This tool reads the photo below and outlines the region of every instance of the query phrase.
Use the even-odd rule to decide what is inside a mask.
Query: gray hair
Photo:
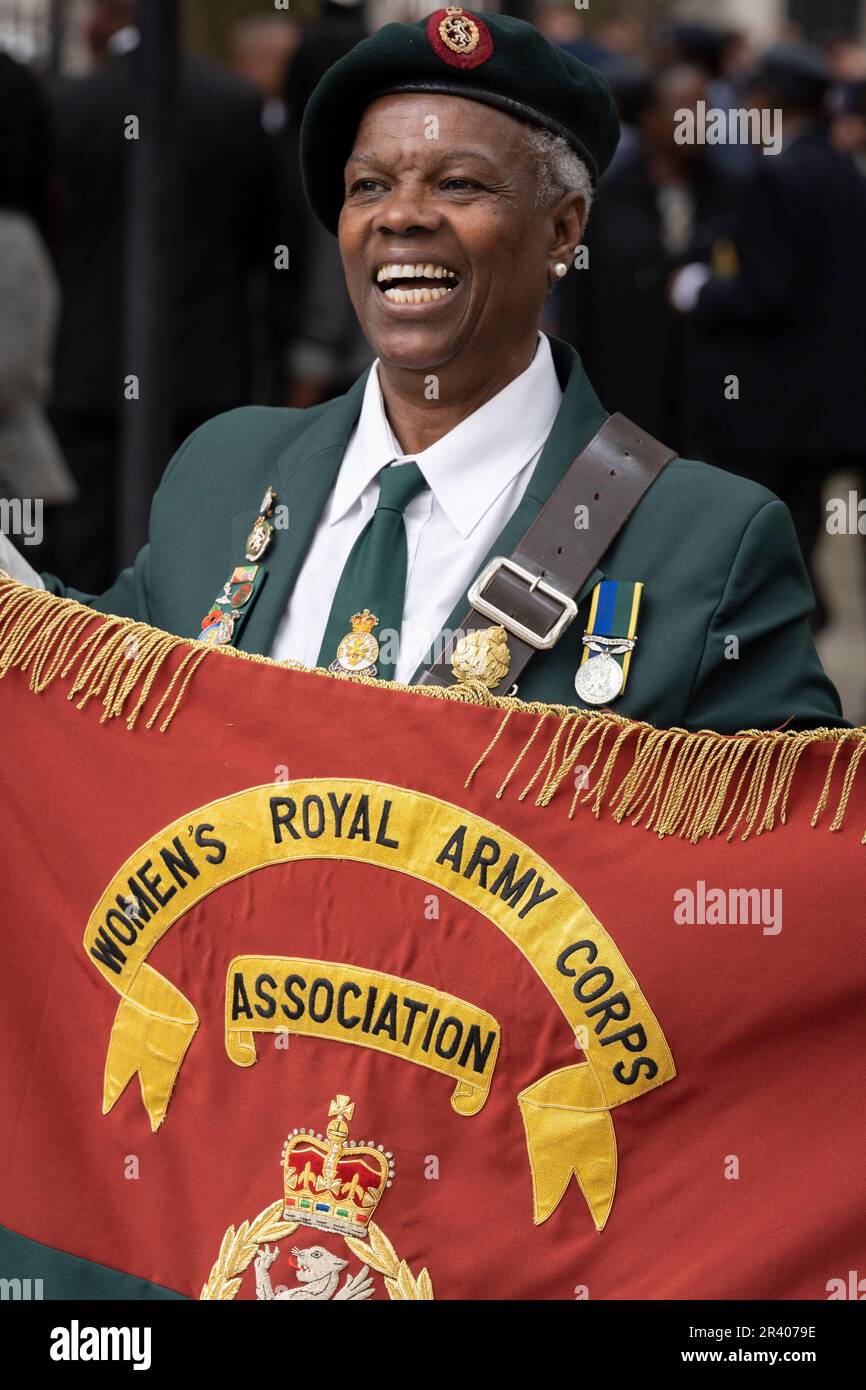
[[[527,127],[525,134],[527,145],[536,163],[537,173],[536,201],[538,206],[545,206],[555,201],[565,193],[572,192],[579,194],[584,200],[588,218],[594,195],[592,179],[588,167],[564,138],[544,129]]]

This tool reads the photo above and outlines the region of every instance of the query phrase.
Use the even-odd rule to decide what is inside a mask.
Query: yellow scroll
[[[128,859],[104,892],[87,925],[84,946],[96,966],[122,998],[108,1047],[103,1108],[110,1109],[136,1070],[154,1130],[163,1122],[175,1077],[198,1024],[193,1006],[145,961],[158,940],[185,912],[224,884],[267,865],[313,859],[344,859],[408,874],[450,894],[476,910],[515,944],[545,985],[580,1043],[587,1060],[528,1087],[519,1098],[533,1173],[536,1222],[546,1220],[568,1182],[568,1157],[600,1230],[613,1200],[617,1152],[609,1111],[671,1080],[677,1072],[662,1030],[616,945],[576,891],[526,844],[490,822],[449,802],[390,784],[319,778],[243,790],[191,812],[159,832]],[[461,1093],[454,1108],[469,1116],[479,1107]],[[250,1042],[239,1038],[237,1061]]]

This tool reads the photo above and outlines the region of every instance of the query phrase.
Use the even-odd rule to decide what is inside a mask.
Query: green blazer
[[[807,622],[814,600],[788,509],[763,487],[695,461],[676,459],[654,483],[580,592],[578,618],[552,651],[535,655],[521,679],[518,694],[525,699],[579,706],[573,683],[592,590],[603,577],[644,582],[638,637],[626,688],[612,707],[623,714],[661,727],[710,728],[727,733],[749,728],[842,726],[839,698],[820,665]],[[106,593],[96,598],[65,588],[54,576],[44,575],[47,588],[89,604],[97,611],[134,617],[181,636],[194,637],[234,566],[244,563],[245,541],[269,484],[288,511],[288,526],[277,530],[263,561],[265,578],[236,636],[237,647],[268,655],[295,580],[331,491],[363,400],[364,376],[343,397],[306,410],[244,407],[209,420],[189,437],[171,460],[152,503],[149,543]],[[554,361],[564,392],[561,407],[523,498],[489,554],[509,555],[574,459],[607,417],[575,353],[568,345],[552,339]],[[469,604],[464,594],[445,625],[456,629]],[[730,637],[738,638],[738,657],[730,659]]]

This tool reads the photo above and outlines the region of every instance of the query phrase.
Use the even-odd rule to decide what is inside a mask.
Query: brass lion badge
[[[460,7],[449,6],[446,10],[445,16],[438,25],[438,33],[443,43],[454,53],[465,55],[471,54],[477,47],[480,37],[479,27],[472,16],[464,13]]]

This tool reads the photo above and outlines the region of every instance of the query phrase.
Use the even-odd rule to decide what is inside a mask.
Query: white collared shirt
[[[315,666],[342,568],[357,537],[371,518],[379,498],[379,472],[388,465],[415,459],[429,486],[404,509],[408,557],[407,580],[396,681],[409,682],[499,534],[519,504],[561,404],[562,395],[547,338],[542,333],[532,363],[520,376],[430,447],[412,456],[402,453],[389,426],[375,364],[370,372],[357,425],[347,446],[337,479],[300,571],[272,648],[271,657]],[[356,600],[359,609],[369,602],[360,592]]]

